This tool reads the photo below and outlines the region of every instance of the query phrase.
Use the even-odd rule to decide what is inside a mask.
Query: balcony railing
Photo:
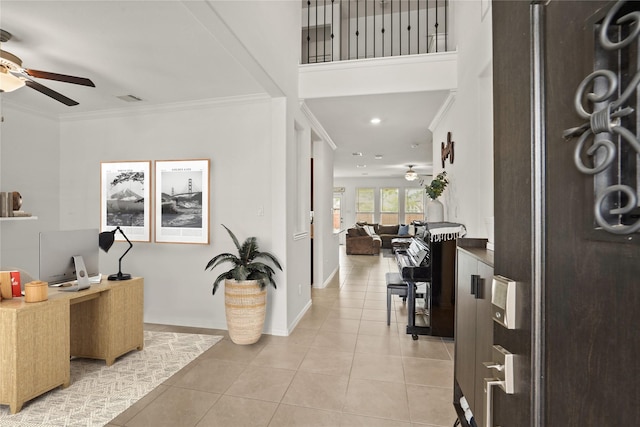
[[[302,64],[358,59],[440,52],[448,51],[447,27],[448,23],[448,0],[303,0],[302,50],[301,59]]]

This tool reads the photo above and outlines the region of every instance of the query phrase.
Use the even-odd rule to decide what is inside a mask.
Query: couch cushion
[[[374,226],[370,225],[367,225],[363,227],[367,234],[371,236],[377,235],[376,234],[376,232]]]
[[[360,228],[357,228],[358,234],[360,236],[367,236],[369,235],[366,229],[362,227],[358,227]]]
[[[359,230],[355,228],[351,228],[347,230],[347,236],[352,237],[356,237],[360,236]]]
[[[378,234],[382,235],[383,234],[391,234],[395,235],[398,234],[399,225],[379,225],[378,228]]]

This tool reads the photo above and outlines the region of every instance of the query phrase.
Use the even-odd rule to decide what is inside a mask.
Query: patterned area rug
[[[71,361],[71,384],[67,389],[57,388],[26,403],[21,411],[14,415],[10,415],[8,406],[0,405],[0,427],[52,427],[75,426],[91,427],[104,426],[114,418],[187,364],[223,338],[218,336],[149,331],[144,331],[145,346],[142,351],[133,351],[120,358],[108,368],[103,361],[84,359],[75,359]]]

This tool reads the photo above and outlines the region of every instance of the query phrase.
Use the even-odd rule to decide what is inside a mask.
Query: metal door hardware
[[[485,427],[493,427],[492,395],[494,386],[498,386],[507,394],[514,394],[514,355],[499,345],[493,345],[493,361],[483,363],[486,368],[493,370],[494,377],[484,379],[485,403]]]
[[[502,276],[497,275],[493,277],[492,288],[492,316],[493,320],[508,329],[514,329],[518,328],[517,286],[517,282]]]

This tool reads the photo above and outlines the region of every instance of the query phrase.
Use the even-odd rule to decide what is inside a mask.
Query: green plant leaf
[[[215,294],[220,283],[227,279],[234,279],[238,281],[255,280],[259,281],[261,288],[269,284],[276,288],[276,283],[274,279],[275,271],[271,266],[263,262],[255,260],[262,259],[272,263],[277,269],[282,270],[281,265],[275,256],[268,252],[261,252],[258,247],[257,237],[249,237],[241,245],[232,231],[223,224],[222,225],[227,231],[233,241],[235,246],[238,251],[238,255],[227,253],[218,254],[211,259],[206,265],[205,270],[212,270],[224,263],[231,263],[233,267],[229,270],[222,273],[216,278],[213,284],[212,294]]]

